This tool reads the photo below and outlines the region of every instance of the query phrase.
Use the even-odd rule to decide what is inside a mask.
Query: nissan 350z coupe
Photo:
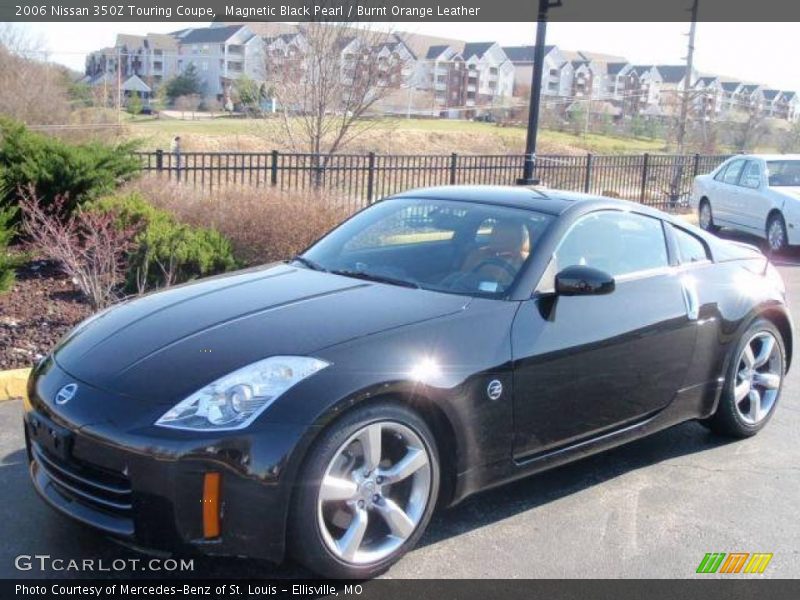
[[[628,202],[561,192],[499,187],[448,187],[412,191],[383,200],[358,213],[293,260],[209,279],[122,303],[81,323],[33,370],[24,420],[32,483],[45,502],[80,522],[139,547],[281,560],[288,554],[320,575],[369,578],[393,564],[419,540],[436,506],[449,506],[480,490],[580,458],[688,420],[698,420],[718,433],[741,437],[755,435],[774,414],[792,354],[792,326],[781,276],[756,248],[722,240],[656,210]]]

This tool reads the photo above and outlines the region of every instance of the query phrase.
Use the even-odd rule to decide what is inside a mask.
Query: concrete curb
[[[20,369],[0,371],[0,401],[15,399],[24,399],[27,395],[27,382],[31,369]]]

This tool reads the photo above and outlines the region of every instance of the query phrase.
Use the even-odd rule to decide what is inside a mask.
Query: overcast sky
[[[695,65],[701,72],[714,73],[800,92],[800,69],[795,67],[800,27],[797,23],[701,23],[697,27]],[[636,63],[680,64],[686,55],[688,23],[550,23],[547,42],[569,50],[587,50],[623,56]],[[113,45],[116,33],[143,34],[149,32],[164,32],[203,25],[199,23],[38,23],[25,25],[31,33],[41,39],[50,52],[50,59],[79,70],[83,69],[84,55],[91,50]],[[535,23],[393,23],[395,29],[474,41],[498,41],[503,45],[533,44]]]

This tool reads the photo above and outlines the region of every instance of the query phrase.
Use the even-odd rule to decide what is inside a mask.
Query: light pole
[[[562,6],[561,0],[538,0],[537,26],[531,87],[531,93],[525,153],[525,159],[522,178],[517,180],[518,185],[534,185],[540,182],[533,177],[536,158],[536,143],[537,139],[543,68],[547,20],[548,12],[550,8]]]

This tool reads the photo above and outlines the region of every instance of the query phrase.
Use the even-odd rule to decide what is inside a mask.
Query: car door
[[[739,213],[738,181],[745,163],[745,159],[734,159],[715,176],[712,191],[710,195],[710,200],[715,221],[728,225],[741,225]]]
[[[580,218],[561,239],[549,268],[532,299],[522,303],[511,329],[514,364],[514,456],[522,460],[588,439],[649,417],[669,404],[682,383],[690,363],[696,334],[695,315],[686,310],[695,295],[690,285],[682,282],[671,262],[661,219],[629,212],[599,211]],[[598,268],[614,276],[616,289],[608,295],[584,296],[553,296],[554,272],[577,263]]]
[[[760,160],[753,159],[747,161],[739,181],[738,197],[739,201],[739,208],[743,225],[764,235],[767,216],[771,208],[769,199],[764,188],[764,169]]]

